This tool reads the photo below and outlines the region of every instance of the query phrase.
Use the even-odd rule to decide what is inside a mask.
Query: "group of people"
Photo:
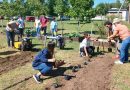
[[[34,25],[36,29],[37,38],[38,37],[42,36],[40,35],[45,35],[43,36],[47,35],[47,25],[49,21],[47,17],[45,16],[41,16],[40,18],[36,18],[35,21]],[[52,36],[56,36],[57,28],[57,23],[55,17],[53,17],[50,25],[50,30],[52,34]]]
[[[115,61],[115,64],[123,64],[127,62],[128,62],[129,53],[127,52],[129,52],[130,42],[130,32],[127,26],[123,24],[119,18],[115,18],[113,21],[113,23],[112,23],[109,21],[105,22],[104,26],[105,24],[106,28],[107,26],[109,30],[108,31],[108,41],[110,41],[118,37],[117,41],[116,39],[117,46],[118,52],[119,50],[117,57],[115,57],[119,60]]]
[[[23,34],[25,26],[25,25],[24,21],[20,15],[17,21],[15,21],[12,17],[11,20],[7,23],[6,27],[6,31],[7,41],[8,47],[14,47],[15,35],[19,36],[18,37],[18,41],[23,37],[24,33]]]

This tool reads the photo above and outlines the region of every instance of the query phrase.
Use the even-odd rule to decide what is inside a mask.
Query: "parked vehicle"
[[[26,16],[26,21],[30,22],[34,22],[35,20],[35,16]]]

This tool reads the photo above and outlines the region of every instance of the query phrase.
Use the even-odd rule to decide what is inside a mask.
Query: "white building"
[[[121,20],[128,21],[128,15],[129,17],[128,13],[129,14],[127,9],[121,9],[120,12],[118,8],[113,8],[109,10],[107,15],[110,16],[108,15],[112,16],[111,15],[119,16],[123,19]]]

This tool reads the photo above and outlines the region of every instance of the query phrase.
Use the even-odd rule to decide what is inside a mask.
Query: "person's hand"
[[[57,60],[54,58],[50,59],[48,59],[48,62],[55,62]]]

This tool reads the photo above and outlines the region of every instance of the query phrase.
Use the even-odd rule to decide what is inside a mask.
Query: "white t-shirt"
[[[83,40],[80,44],[80,48],[86,47],[90,46],[90,42],[92,42],[86,38],[84,39]]]
[[[40,20],[35,20],[35,26],[36,28],[40,27],[41,23],[40,25]]]

